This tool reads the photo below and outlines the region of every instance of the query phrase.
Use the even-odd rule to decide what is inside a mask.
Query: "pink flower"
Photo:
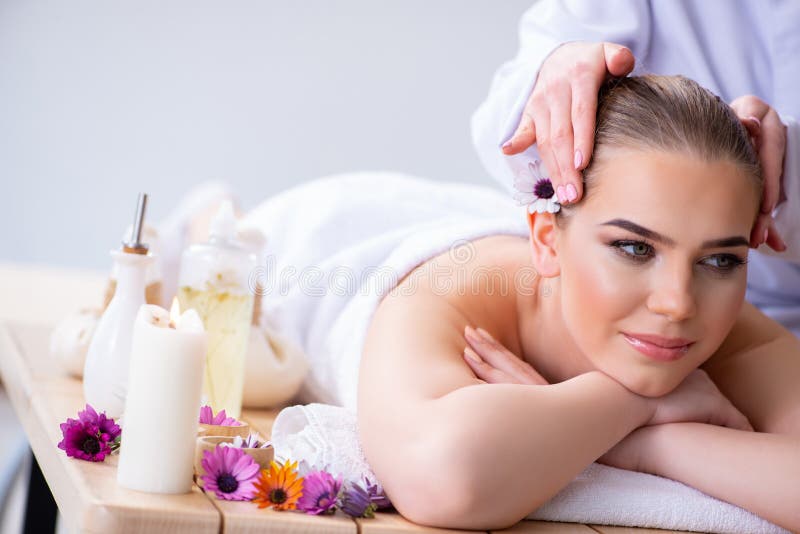
[[[217,498],[227,500],[248,501],[252,499],[256,491],[254,484],[258,478],[259,466],[250,456],[244,453],[242,449],[217,445],[212,451],[205,450],[203,454],[202,466],[206,473],[201,477],[206,491],[213,491]]]
[[[67,456],[90,461],[99,462],[104,460],[106,455],[111,454],[111,448],[109,445],[108,435],[101,432],[98,427],[90,423],[84,423],[79,420],[68,418],[66,422],[60,425],[63,437],[62,441],[58,443],[58,447],[66,452]]]
[[[105,457],[120,447],[121,429],[112,419],[107,417],[104,412],[99,414],[87,403],[85,409],[78,414],[79,419],[68,418],[66,422],[60,425],[63,439],[58,443],[58,447],[65,451],[68,456],[84,460],[97,462],[104,461]]]
[[[104,412],[99,414],[87,403],[84,410],[79,412],[78,415],[80,421],[85,424],[91,424],[96,426],[102,434],[108,435],[108,440],[112,442],[116,440],[121,434],[121,428],[115,423],[114,419],[108,418]]]
[[[207,405],[200,408],[199,423],[204,424],[227,426],[240,426],[243,424],[232,417],[227,417],[226,413],[224,409],[214,415],[211,407]]]
[[[297,509],[304,511],[309,514],[313,514],[334,513],[342,483],[342,476],[335,480],[332,475],[326,471],[315,471],[308,474],[304,477],[303,488],[302,494],[297,503]]]

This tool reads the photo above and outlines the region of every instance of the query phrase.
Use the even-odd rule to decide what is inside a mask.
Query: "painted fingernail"
[[[563,185],[559,185],[556,190],[556,194],[558,199],[561,204],[565,203],[567,199],[565,189]]]
[[[482,361],[478,355],[474,350],[467,346],[464,350],[464,355],[473,361],[477,363],[482,363]]]
[[[572,184],[568,184],[566,188],[567,196],[569,201],[572,202],[576,200],[578,196],[577,191],[574,185]]]
[[[507,148],[511,147],[513,141],[509,140],[504,143],[503,144],[501,148],[503,149],[507,149]]]
[[[576,170],[580,168],[583,162],[582,154],[580,150],[576,150],[574,156],[574,167]]]
[[[751,117],[747,117],[752,121],[755,122],[756,126],[760,129],[761,125],[761,121],[756,117],[754,116],[749,116]]]
[[[764,243],[767,241],[768,235],[768,229],[765,229],[763,234],[763,238],[762,243]]]

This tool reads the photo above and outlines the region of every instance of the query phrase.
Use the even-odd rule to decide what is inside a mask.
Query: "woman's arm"
[[[770,433],[791,435],[800,438],[800,340],[776,322],[766,316],[749,303],[745,303],[731,332],[718,351],[702,367],[731,402],[749,419],[756,431]]]
[[[652,416],[652,404],[600,372],[587,373],[556,385],[479,384],[462,359],[465,319],[442,299],[415,297],[387,297],[377,311],[369,328],[360,370],[358,417],[360,437],[367,459],[400,513],[418,523],[451,528],[501,528],[515,523],[552,497],[599,456]]]
[[[800,532],[800,437],[796,436],[743,431],[700,423],[673,423],[639,428],[627,439],[642,440],[640,451],[640,470],[682,482],[716,498],[735,504],[793,532]]]

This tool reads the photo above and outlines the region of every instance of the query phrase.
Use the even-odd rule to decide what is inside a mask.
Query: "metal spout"
[[[146,193],[140,193],[138,197],[137,206],[131,235],[128,241],[122,243],[124,252],[143,254],[147,254],[149,248],[147,244],[141,242],[141,237],[148,196]]]

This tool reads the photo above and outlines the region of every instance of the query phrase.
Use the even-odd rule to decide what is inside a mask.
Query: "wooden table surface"
[[[11,296],[0,309],[0,377],[62,515],[63,522],[70,532],[107,533],[143,532],[152,533],[306,533],[399,534],[443,532],[475,532],[428,528],[411,523],[396,513],[377,513],[375,519],[352,519],[338,511],[334,516],[317,517],[297,512],[278,512],[268,509],[259,509],[253,503],[218,501],[208,496],[195,486],[190,494],[180,495],[147,494],[118,487],[116,483],[117,455],[109,456],[105,462],[95,463],[68,458],[56,445],[61,439],[59,424],[77,413],[85,404],[80,381],[68,376],[50,356],[48,347],[53,321],[45,311],[38,315],[30,309],[37,304],[31,295],[37,291],[51,302],[55,292],[65,292],[99,286],[105,279],[80,273],[76,283],[70,284],[69,273],[45,269],[36,271],[0,264],[0,293]],[[522,534],[545,533],[572,533],[643,534],[669,531],[534,521],[523,521],[504,531]],[[269,436],[277,410],[245,410],[242,417],[263,436]],[[19,288],[36,283],[37,290],[27,292]],[[25,298],[26,310],[20,310],[20,298]],[[76,308],[82,304],[79,299],[70,303]],[[92,305],[96,295],[86,300]],[[42,291],[41,287],[50,287],[52,291]]]

